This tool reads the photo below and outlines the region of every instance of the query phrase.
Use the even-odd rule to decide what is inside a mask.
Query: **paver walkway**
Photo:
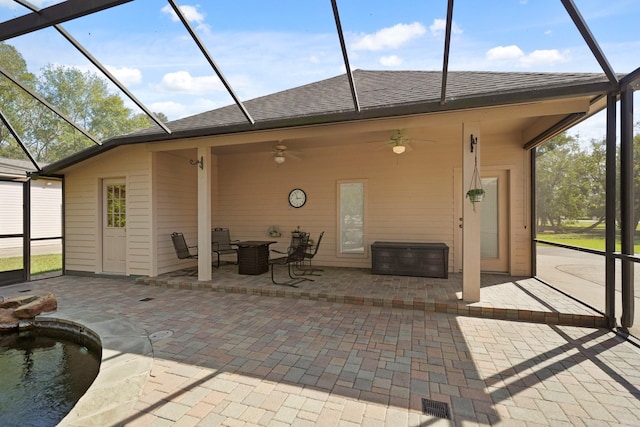
[[[29,288],[35,292],[50,290],[58,295],[60,308],[81,308],[122,316],[142,326],[153,338],[152,342],[154,358],[151,373],[132,414],[116,423],[134,426],[297,425],[387,426],[474,425],[557,426],[568,425],[638,425],[640,414],[640,350],[608,330],[463,316],[415,309],[282,297],[140,285],[133,281],[101,278],[63,277],[0,288],[1,296]],[[440,408],[448,405],[451,420],[423,413],[423,398]]]

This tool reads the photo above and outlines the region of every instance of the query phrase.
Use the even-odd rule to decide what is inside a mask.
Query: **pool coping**
[[[91,426],[120,425],[131,415],[151,371],[153,363],[153,349],[147,333],[142,327],[124,318],[119,318],[107,313],[97,313],[79,309],[75,310],[71,309],[43,314],[36,317],[34,323],[35,327],[55,328],[71,330],[98,341],[101,348],[101,361],[98,374],[89,388],[67,415],[60,421],[59,426]]]

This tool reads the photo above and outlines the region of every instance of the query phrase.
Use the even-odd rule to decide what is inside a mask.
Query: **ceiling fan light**
[[[400,144],[397,144],[393,146],[392,149],[395,154],[401,154],[405,152],[406,148],[404,145]]]
[[[280,154],[276,154],[275,156],[274,154],[274,160],[277,164],[281,164],[285,162],[285,158],[284,155]]]

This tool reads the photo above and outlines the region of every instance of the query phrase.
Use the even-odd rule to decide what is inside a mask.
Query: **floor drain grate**
[[[144,302],[153,300],[154,298],[147,297],[147,298],[140,299],[139,301]]]
[[[153,333],[149,335],[149,339],[152,341],[156,341],[167,338],[172,336],[173,332],[169,330],[164,330],[162,331],[158,331]]]
[[[446,419],[450,419],[450,414],[449,407],[448,403],[422,398],[422,410],[424,415],[430,415]]]

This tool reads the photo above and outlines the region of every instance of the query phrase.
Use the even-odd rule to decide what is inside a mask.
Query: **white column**
[[[480,250],[481,234],[481,215],[482,203],[476,203],[475,210],[466,194],[469,189],[472,180],[474,167],[477,153],[478,165],[480,169],[480,157],[482,142],[480,135],[480,122],[475,122],[463,123],[462,147],[463,179],[463,207],[462,211],[463,219],[463,282],[462,297],[465,302],[480,302],[481,258]],[[473,153],[471,149],[471,135],[478,141],[473,147]]]
[[[211,230],[211,191],[212,187],[211,168],[211,151],[210,147],[199,147],[197,151],[197,157],[198,161],[202,160],[201,164],[197,166],[198,170],[197,186],[198,208],[198,281],[210,281],[212,277]]]

